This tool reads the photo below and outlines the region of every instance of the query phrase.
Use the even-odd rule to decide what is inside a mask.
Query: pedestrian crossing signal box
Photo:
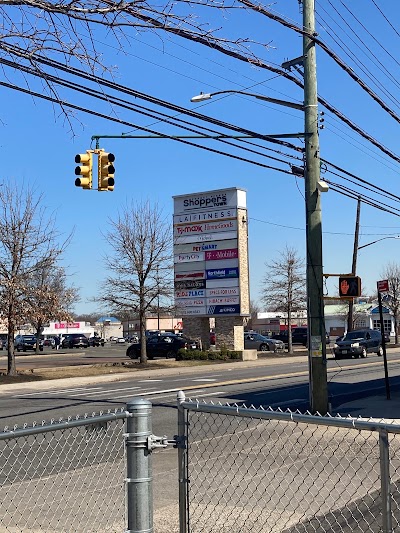
[[[339,278],[339,296],[344,299],[349,298],[349,299],[361,296],[361,278],[357,276],[343,276]]]

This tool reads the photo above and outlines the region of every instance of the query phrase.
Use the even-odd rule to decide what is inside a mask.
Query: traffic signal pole
[[[322,242],[322,221],[320,199],[320,194],[317,185],[320,180],[320,160],[318,130],[318,110],[315,41],[311,38],[315,33],[315,7],[314,0],[303,0],[303,28],[305,32],[303,36],[304,95],[305,133],[305,191],[306,213],[307,287],[308,333],[309,337],[308,348],[310,380],[310,402],[312,412],[328,413],[327,367],[326,350],[323,287]]]

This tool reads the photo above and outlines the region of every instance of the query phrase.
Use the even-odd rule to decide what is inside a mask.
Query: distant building
[[[95,322],[94,329],[100,336],[107,340],[111,337],[124,337],[124,334],[122,322],[118,319],[114,317],[110,316],[102,316]]]

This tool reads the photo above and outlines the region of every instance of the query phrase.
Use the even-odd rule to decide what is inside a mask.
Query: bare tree
[[[153,309],[157,298],[170,296],[173,287],[172,274],[172,235],[171,222],[167,221],[158,205],[146,201],[126,206],[115,221],[110,220],[111,229],[105,236],[113,252],[105,258],[106,268],[109,273],[102,288],[101,293],[97,300],[107,305],[114,312],[118,314],[129,311],[131,315],[139,316],[141,344],[141,363],[147,363],[146,344],[146,314]]]
[[[250,300],[250,317],[247,323],[247,329],[251,331],[254,327],[254,322],[256,318],[257,320],[257,315],[260,311],[260,307],[258,303],[253,300]]]
[[[263,300],[271,311],[280,312],[284,313],[287,317],[288,331],[288,351],[292,353],[292,341],[291,326],[293,314],[306,308],[306,292],[305,288],[306,282],[304,261],[298,255],[295,249],[286,246],[284,250],[279,253],[279,259],[266,263],[267,271],[263,281],[262,294]]]
[[[55,228],[55,222],[53,217],[46,217],[46,212],[42,205],[42,195],[35,195],[33,190],[23,185],[19,187],[15,183],[7,182],[0,189],[0,272],[1,308],[3,316],[8,325],[8,358],[7,373],[15,376],[16,370],[14,351],[14,336],[17,323],[26,316],[28,308],[26,297],[29,286],[39,273],[46,269],[50,269],[58,260],[65,248],[67,241],[62,244],[58,244],[59,236]]]
[[[398,329],[400,314],[400,264],[394,263],[388,263],[384,269],[381,275],[381,279],[387,279],[389,283],[389,291],[388,295],[385,299],[385,305],[392,313],[394,318],[395,338],[395,344],[398,344]]]
[[[25,288],[24,305],[25,320],[34,327],[38,341],[45,324],[52,320],[61,320],[72,321],[72,316],[70,310],[72,305],[78,300],[78,292],[76,288],[67,286],[67,278],[65,269],[55,264],[45,264],[43,269],[39,269],[29,278],[27,287]],[[39,342],[37,342],[36,351],[39,352]]]

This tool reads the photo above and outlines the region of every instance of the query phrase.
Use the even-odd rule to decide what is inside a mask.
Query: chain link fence
[[[123,531],[125,522],[125,498],[124,421],[127,415],[122,411],[83,418],[78,418],[30,427],[6,429],[0,435],[0,532],[65,532],[70,531],[86,533]]]
[[[186,494],[181,493],[181,513],[186,508],[186,525],[181,525],[180,533],[244,533],[280,533],[385,532],[400,531],[400,426],[358,419],[304,415],[296,413],[223,405],[185,400],[181,393],[180,404],[180,417],[186,428],[186,451],[185,464]]]

